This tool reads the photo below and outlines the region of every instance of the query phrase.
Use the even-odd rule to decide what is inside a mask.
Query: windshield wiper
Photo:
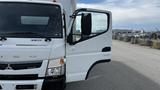
[[[0,41],[6,41],[8,39],[6,37],[2,36],[0,37]]]
[[[14,32],[12,33],[4,33],[7,34],[12,34],[13,35],[22,34],[26,35],[24,34],[33,34],[41,38],[45,38],[46,43],[47,42],[50,42],[52,39],[49,37],[47,37],[42,34],[34,32]],[[0,40],[3,39],[3,40],[7,40],[4,36],[2,39],[2,36]]]

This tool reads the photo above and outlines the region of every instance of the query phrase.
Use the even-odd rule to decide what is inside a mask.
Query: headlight
[[[47,70],[46,76],[58,76],[66,74],[65,73],[65,61],[62,57],[61,59],[51,60],[49,62]]]

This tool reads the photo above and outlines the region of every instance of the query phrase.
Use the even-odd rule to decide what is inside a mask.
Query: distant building
[[[114,29],[113,32],[114,37],[116,35],[124,37],[127,36],[141,37],[149,37],[150,35],[150,33],[148,32],[143,31],[145,30],[135,30],[121,29]]]
[[[113,32],[113,36],[123,36],[121,37],[129,36],[133,36],[133,30],[121,29],[115,29],[111,32]]]
[[[132,33],[133,31],[133,30],[121,29],[113,29],[113,35],[114,33],[116,34],[120,33],[118,34],[123,34]]]

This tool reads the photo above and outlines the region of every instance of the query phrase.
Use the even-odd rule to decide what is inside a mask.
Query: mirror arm
[[[69,16],[72,18],[76,18],[76,16],[82,16],[82,14],[77,14],[75,15],[76,14]]]
[[[71,15],[70,18],[76,18],[76,15]]]

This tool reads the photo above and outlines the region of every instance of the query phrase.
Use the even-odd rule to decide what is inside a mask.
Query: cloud
[[[128,26],[128,28],[131,27],[133,27],[133,24],[136,27],[142,27],[146,25],[150,25],[159,27],[160,23],[160,0],[106,0],[102,2],[97,4],[91,4],[79,3],[78,6],[79,7],[95,8],[99,9],[103,9],[111,11],[113,15],[113,24],[114,28],[123,27],[124,25],[124,28]]]

